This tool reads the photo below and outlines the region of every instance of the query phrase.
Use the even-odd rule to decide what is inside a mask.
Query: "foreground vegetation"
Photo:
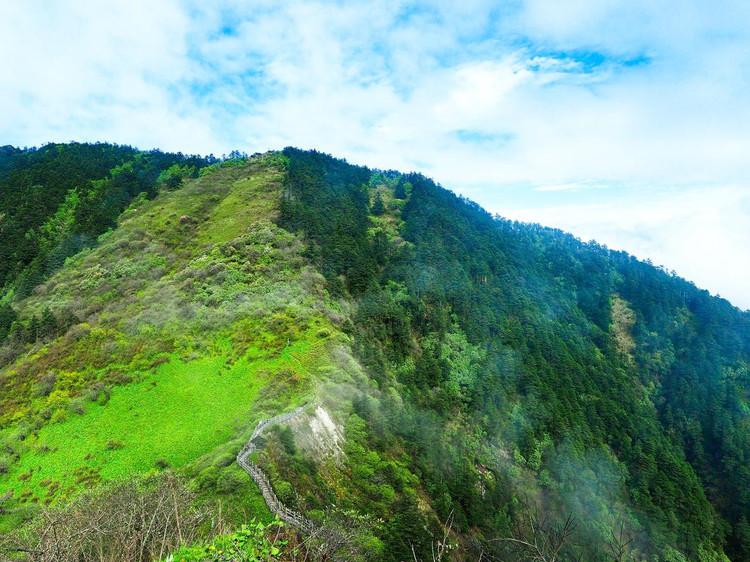
[[[560,232],[496,218],[418,174],[370,171],[318,153],[287,149],[283,152],[216,163],[180,158],[146,188],[112,211],[116,218],[93,229],[83,250],[38,277],[34,257],[6,269],[4,335],[0,376],[0,530],[18,544],[41,544],[53,512],[97,505],[131,473],[143,475],[130,489],[153,490],[179,481],[186,494],[184,513],[201,513],[189,535],[169,529],[148,547],[149,556],[173,560],[336,556],[344,559],[667,560],[750,560],[749,396],[750,316],[667,272]],[[320,525],[320,532],[303,540],[288,529],[278,530],[249,478],[232,461],[258,419],[310,403],[301,421],[270,429],[255,460],[269,476],[278,498]],[[66,195],[51,204],[63,233],[75,232],[77,202]],[[74,191],[98,193],[94,208],[117,191],[118,163],[106,182]],[[14,177],[13,162],[0,165],[0,179]],[[66,233],[47,246],[65,246]]]

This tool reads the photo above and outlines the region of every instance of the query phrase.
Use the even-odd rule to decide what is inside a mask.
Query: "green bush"
[[[180,549],[166,557],[163,562],[223,562],[227,561],[238,562],[253,562],[261,560],[271,560],[279,558],[284,552],[287,542],[271,538],[277,536],[276,529],[284,525],[278,520],[267,526],[253,519],[249,525],[243,525],[235,534],[217,537],[210,544]]]
[[[121,449],[125,446],[123,442],[121,440],[117,439],[113,439],[108,441],[105,448],[108,450],[116,450]]]
[[[283,480],[274,485],[275,492],[277,496],[280,501],[288,506],[292,506],[292,507],[296,505],[296,494],[292,485],[287,481]]]
[[[235,460],[235,456],[231,453],[225,453],[217,456],[217,457],[213,462],[213,466],[220,468],[225,468],[232,465]]]
[[[216,488],[218,479],[221,475],[221,471],[215,466],[211,466],[201,470],[195,480],[195,481],[200,490],[208,490]]]
[[[241,488],[245,482],[245,479],[242,474],[232,470],[228,470],[221,475],[216,482],[216,488],[219,493],[226,494],[230,494]]]
[[[0,475],[7,474],[13,462],[13,460],[10,456],[6,455],[0,455]]]
[[[48,373],[41,378],[34,386],[32,392],[32,396],[36,398],[49,396],[49,395],[53,390],[58,376],[54,373]]]

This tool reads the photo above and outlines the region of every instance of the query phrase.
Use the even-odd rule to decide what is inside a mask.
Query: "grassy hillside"
[[[215,451],[221,469],[213,484],[227,471],[224,446],[255,421],[261,412],[286,408],[312,394],[316,372],[328,365],[327,352],[337,330],[326,315],[318,276],[304,267],[303,245],[270,222],[277,212],[283,164],[277,154],[245,161],[230,162],[175,191],[165,191],[152,201],[140,197],[123,213],[118,228],[100,239],[98,246],[67,261],[66,267],[17,305],[19,323],[28,325],[34,315],[49,311],[54,318],[74,317],[67,327],[24,346],[10,340],[5,343],[6,364],[0,372],[3,453],[0,488],[6,496],[4,526],[6,530],[30,512],[25,506],[53,502],[99,481],[172,467],[179,469]]]
[[[0,351],[0,531],[10,531],[48,505],[85,513],[88,500],[106,506],[121,488],[88,497],[83,491],[130,474],[167,475],[153,489],[170,491],[175,473],[213,521],[244,522],[269,515],[253,484],[232,460],[259,418],[311,403],[299,420],[269,430],[253,460],[268,474],[279,499],[326,529],[344,529],[347,539],[338,554],[352,559],[427,560],[440,548],[453,559],[714,561],[750,558],[749,388],[750,316],[668,272],[557,231],[501,220],[417,174],[373,171],[315,152],[290,150],[208,166],[135,197],[117,218],[117,227],[65,262],[62,268],[26,296],[5,294],[14,320]],[[255,528],[182,552],[189,556],[252,537],[265,546],[270,538]],[[321,538],[307,541],[308,555],[321,555]],[[222,530],[205,523],[204,539]],[[62,507],[77,496],[84,507]]]
[[[138,194],[152,198],[159,188],[175,189],[185,176],[197,176],[198,170],[215,161],[213,157],[206,158],[166,153],[156,150],[145,152],[130,147],[103,143],[89,144],[71,143],[67,144],[49,144],[40,148],[18,149],[7,147],[0,148],[0,234],[5,242],[0,248],[0,338],[5,337],[14,318],[8,305],[10,297],[26,297],[33,288],[62,266],[65,259],[94,244],[97,236],[114,226],[121,212]]]

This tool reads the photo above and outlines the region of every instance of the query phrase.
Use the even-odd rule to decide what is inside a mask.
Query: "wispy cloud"
[[[538,192],[572,192],[585,191],[595,189],[608,189],[610,186],[605,183],[593,181],[585,181],[581,182],[571,182],[559,184],[547,185],[543,185],[532,188]]]

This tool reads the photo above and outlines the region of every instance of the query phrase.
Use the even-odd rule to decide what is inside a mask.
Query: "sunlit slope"
[[[322,312],[322,278],[306,267],[297,238],[274,226],[284,162],[271,153],[242,164],[224,166],[187,183],[178,191],[164,192],[151,201],[137,200],[123,215],[119,227],[101,240],[97,249],[76,257],[18,308],[22,319],[49,309],[56,318],[74,318],[58,336],[14,351],[17,357],[0,371],[0,385],[4,474],[0,474],[0,496],[11,491],[14,503],[50,502],[91,483],[133,473],[181,467],[227,442],[258,416],[257,410],[278,408],[272,401],[298,402],[311,390],[315,373],[327,366],[326,349],[336,330]]]

